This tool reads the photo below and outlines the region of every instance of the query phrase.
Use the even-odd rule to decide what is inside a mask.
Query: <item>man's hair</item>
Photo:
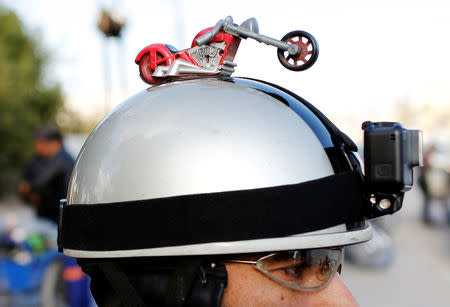
[[[36,132],[35,137],[35,139],[42,139],[48,141],[57,141],[61,143],[63,142],[63,137],[61,133],[58,129],[54,128],[44,128]]]

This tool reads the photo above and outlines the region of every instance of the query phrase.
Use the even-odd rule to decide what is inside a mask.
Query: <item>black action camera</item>
[[[413,184],[413,167],[423,165],[422,141],[422,131],[418,130],[408,130],[403,128],[400,123],[392,122],[372,122],[368,121],[361,124],[364,131],[364,152],[365,178],[370,193],[383,193],[387,194],[396,193],[400,193],[410,190]]]

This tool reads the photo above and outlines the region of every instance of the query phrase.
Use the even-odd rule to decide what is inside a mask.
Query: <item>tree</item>
[[[50,85],[45,82],[43,72],[48,58],[36,39],[25,30],[23,25],[15,13],[7,9],[0,7],[0,195],[12,189],[16,184],[25,160],[31,154],[33,134],[37,129],[53,123],[57,112],[63,103],[62,93],[59,84]]]

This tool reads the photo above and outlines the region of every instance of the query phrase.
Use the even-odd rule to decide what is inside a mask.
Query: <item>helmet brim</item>
[[[177,246],[142,249],[102,251],[89,251],[69,249],[64,249],[64,254],[71,257],[80,258],[112,258],[135,257],[185,256],[202,255],[211,255],[234,254],[264,252],[318,248],[351,245],[367,241],[372,238],[372,226],[366,221],[363,226],[357,229],[349,230],[345,224],[336,226],[316,232],[305,234],[295,235],[282,238],[274,238],[254,240],[249,240],[226,242],[217,242]]]

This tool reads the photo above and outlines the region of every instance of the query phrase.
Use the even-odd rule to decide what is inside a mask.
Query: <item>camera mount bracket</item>
[[[402,208],[404,193],[402,192],[397,194],[393,194],[377,193],[371,194],[370,201],[370,205],[367,209],[365,216],[370,219],[376,218],[382,216],[389,214],[392,214],[398,211]]]

